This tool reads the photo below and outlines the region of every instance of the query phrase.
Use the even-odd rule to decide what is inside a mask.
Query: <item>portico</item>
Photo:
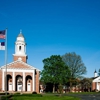
[[[34,82],[35,78],[31,76],[33,76],[34,75],[35,77],[35,70],[30,70],[30,74],[28,69],[28,72],[27,70],[23,70],[23,73],[22,70],[15,69],[17,70],[13,69],[13,71],[12,73],[11,71],[12,69],[8,69],[7,72],[7,91],[35,91],[35,86]],[[3,83],[5,83],[5,80],[3,79],[5,79],[3,74],[2,81]],[[3,91],[5,91],[5,84],[4,84],[2,86]],[[3,73],[4,74],[5,74],[4,70]]]

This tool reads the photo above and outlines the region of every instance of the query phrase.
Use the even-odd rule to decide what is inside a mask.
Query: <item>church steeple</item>
[[[96,68],[94,72],[94,77],[95,77],[99,76],[97,74]]]
[[[22,34],[22,30],[20,30],[20,32],[18,36],[19,37],[23,37],[24,39],[24,36]]]
[[[14,61],[19,59],[20,60],[25,61],[23,62],[27,62],[26,48],[26,45],[24,37],[21,30],[20,31],[20,32],[18,36],[17,35],[17,39],[15,43],[15,48]]]

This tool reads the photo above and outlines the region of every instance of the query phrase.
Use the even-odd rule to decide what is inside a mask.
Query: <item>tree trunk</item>
[[[55,93],[55,83],[53,86],[53,93]]]
[[[70,92],[72,92],[72,82],[70,82]]]

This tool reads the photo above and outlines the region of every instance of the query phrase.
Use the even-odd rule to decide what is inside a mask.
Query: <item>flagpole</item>
[[[6,27],[5,34],[5,67],[6,65],[5,70],[5,92],[7,97],[7,29]],[[5,99],[7,100],[7,98]]]

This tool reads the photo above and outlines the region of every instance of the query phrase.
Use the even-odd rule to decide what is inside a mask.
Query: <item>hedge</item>
[[[3,96],[2,95],[1,100],[6,100],[7,97],[7,100],[13,96],[11,95],[6,95],[8,96]]]
[[[38,97],[42,97],[42,95],[40,94],[15,94],[12,96],[25,96]]]

